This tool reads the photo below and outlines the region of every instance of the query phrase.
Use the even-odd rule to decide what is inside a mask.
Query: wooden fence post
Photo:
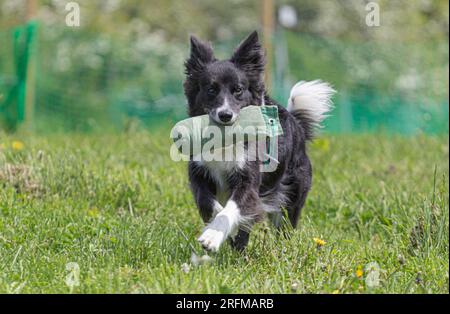
[[[267,89],[270,89],[272,84],[272,68],[273,58],[272,37],[274,33],[274,0],[263,0],[262,11],[262,25],[264,45],[267,60],[266,69],[265,81]]]

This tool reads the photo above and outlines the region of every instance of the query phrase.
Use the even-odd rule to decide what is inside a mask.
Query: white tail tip
[[[291,112],[301,111],[304,116],[316,127],[321,127],[321,122],[326,118],[328,113],[333,109],[332,97],[336,92],[331,85],[320,80],[308,81],[310,82],[301,81],[294,85],[291,90],[288,102],[287,110]]]

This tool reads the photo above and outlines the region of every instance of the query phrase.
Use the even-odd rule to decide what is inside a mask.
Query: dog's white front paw
[[[216,230],[207,228],[202,234],[198,239],[198,240],[206,250],[217,252],[223,242],[225,237],[223,232]]]

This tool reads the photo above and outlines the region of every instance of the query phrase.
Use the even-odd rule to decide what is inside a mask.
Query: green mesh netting
[[[183,61],[188,54],[188,43],[162,42],[154,38],[138,41],[115,37],[111,34],[93,33],[80,29],[38,27],[34,24],[29,24],[12,30],[0,32],[0,122],[3,129],[13,130],[22,122],[27,114],[24,107],[27,63],[31,55],[37,63],[33,124],[35,132],[124,130],[136,122],[147,127],[169,123],[186,117],[186,101],[183,95],[182,84],[184,77]],[[448,133],[448,80],[445,76],[448,68],[448,42],[421,42],[416,44],[342,41],[278,30],[273,39],[274,43],[271,93],[276,100],[285,105],[291,86],[298,80],[322,79],[333,84],[338,91],[333,114],[326,122],[326,132],[371,132],[380,130],[404,134],[429,133]],[[227,57],[243,36],[216,46],[218,57]],[[36,44],[36,49],[29,48]]]
[[[1,125],[7,130],[15,130],[19,123],[23,122],[25,118],[25,103],[27,79],[27,67],[30,55],[36,54],[35,48],[37,31],[37,23],[31,22],[23,26],[18,27],[8,32],[4,32],[0,33],[0,62],[0,117]]]

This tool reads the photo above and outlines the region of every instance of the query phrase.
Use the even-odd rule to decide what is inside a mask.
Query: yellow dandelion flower
[[[339,294],[340,292],[338,289],[333,291],[332,290],[332,294]]]
[[[92,208],[87,211],[87,215],[92,218],[99,218],[100,214],[100,212],[98,208],[94,207]]]
[[[318,245],[316,246],[324,246],[326,243],[327,242],[319,238],[313,238],[314,242]]]
[[[22,150],[23,148],[24,150],[24,146],[25,146],[23,142],[19,141],[13,141],[12,144],[12,149],[18,151]]]
[[[317,138],[312,144],[313,148],[320,150],[324,152],[328,152],[330,149],[330,141],[326,138]]]
[[[356,270],[355,274],[357,278],[361,278],[362,277],[364,273],[361,266],[358,266],[357,270]]]

